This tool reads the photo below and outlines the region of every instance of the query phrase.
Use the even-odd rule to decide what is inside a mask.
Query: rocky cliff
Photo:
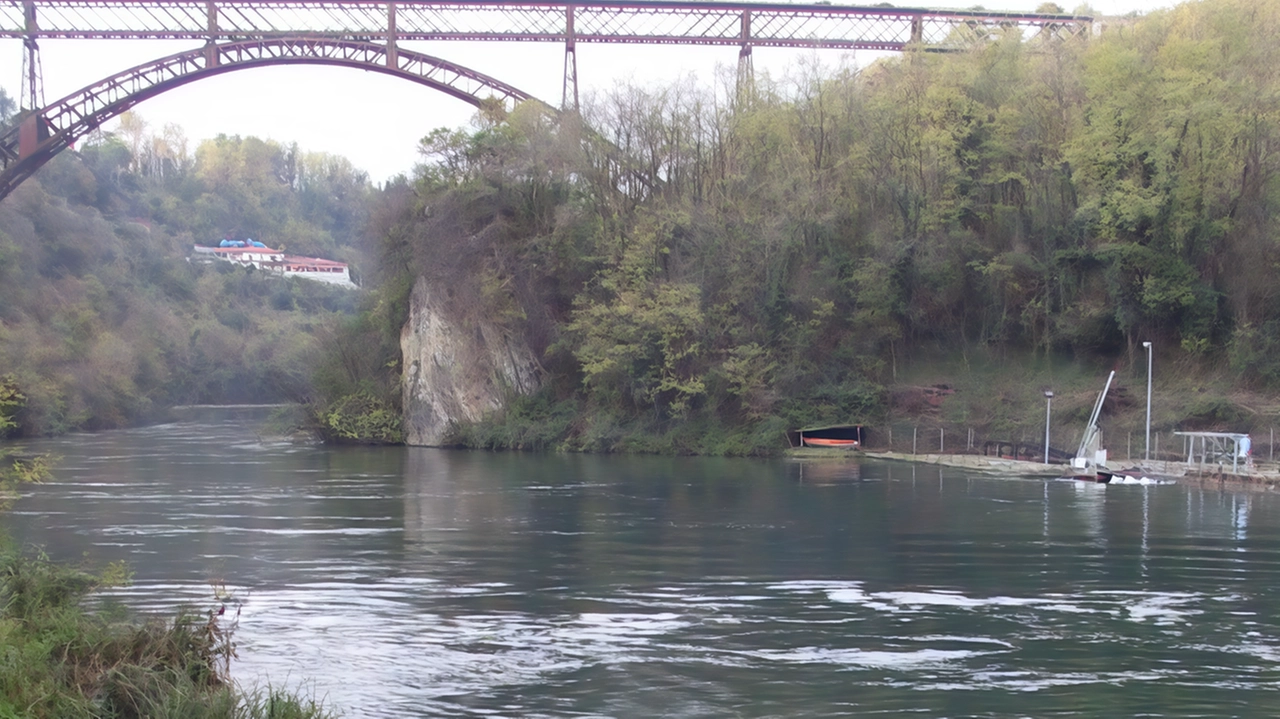
[[[526,394],[538,388],[540,380],[537,359],[521,339],[485,322],[456,322],[447,310],[442,291],[432,288],[426,280],[419,278],[411,293],[409,318],[401,334],[403,366],[403,398],[405,439],[408,445],[439,446],[451,421],[476,421],[489,411],[501,408],[505,399],[513,393]]]

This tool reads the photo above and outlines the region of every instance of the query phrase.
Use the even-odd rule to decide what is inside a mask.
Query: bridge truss
[[[490,96],[503,101],[526,99],[528,95],[475,71],[401,48],[401,41],[451,41],[554,42],[565,46],[562,108],[577,110],[577,43],[737,46],[740,81],[750,81],[753,47],[899,51],[912,47],[933,50],[960,50],[1012,28],[1028,36],[1072,37],[1088,35],[1093,18],[1057,14],[804,4],[661,0],[597,0],[580,4],[561,0],[315,0],[0,0],[0,38],[24,41],[23,122],[0,137],[0,199],[57,152],[137,102],[200,77],[256,65],[298,63],[340,64],[405,76],[476,104]],[[38,47],[43,39],[189,40],[203,44],[197,49],[132,68],[46,106],[42,94]]]

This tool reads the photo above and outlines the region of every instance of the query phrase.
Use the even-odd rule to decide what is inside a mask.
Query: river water
[[[473,453],[415,448],[331,448],[264,437],[261,410],[192,411],[174,423],[134,430],[71,436],[27,445],[61,456],[54,481],[28,490],[5,522],[18,540],[42,545],[55,559],[128,560],[135,582],[117,596],[141,610],[215,606],[212,584],[225,585],[239,611],[237,679],[247,685],[304,683],[349,717],[821,717],[1280,716],[1280,496],[1182,486],[1102,486],[1058,481],[998,479],[955,470],[876,462],[851,463]]]

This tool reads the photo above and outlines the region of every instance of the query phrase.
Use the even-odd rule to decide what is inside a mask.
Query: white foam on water
[[[1136,591],[1115,591],[1091,592],[1084,597],[1072,598],[1059,594],[1043,597],[1016,597],[1001,595],[986,597],[975,597],[952,591],[895,591],[867,593],[858,588],[852,589],[828,590],[828,596],[832,601],[850,604],[858,604],[871,609],[908,609],[937,608],[971,610],[990,608],[1022,608],[1031,607],[1048,611],[1076,614],[1109,614],[1140,622],[1150,621],[1163,626],[1186,622],[1203,611],[1191,605],[1204,599],[1203,595],[1188,593],[1156,593]]]
[[[593,665],[651,661],[651,644],[661,636],[691,624],[675,613],[639,614],[586,613],[574,616],[537,617],[516,613],[453,616],[414,612],[415,633],[404,633],[402,624],[387,619],[396,615],[376,610],[362,614],[328,611],[339,597],[330,596],[328,602],[309,607],[288,601],[291,597],[262,596],[252,603],[259,603],[264,615],[247,617],[242,626],[243,651],[237,674],[272,681],[331,652],[343,652],[344,700],[358,706],[361,701],[423,700],[469,694],[508,685],[541,684],[552,676],[574,672]],[[294,632],[270,631],[284,619]],[[391,693],[374,697],[369,691],[387,692]]]
[[[1054,601],[1046,604],[1042,604],[1041,607],[1046,610],[1078,614],[1093,614],[1100,613],[1100,610],[1075,604]]]
[[[1213,646],[1199,645],[1194,648],[1200,651],[1217,652],[1223,652],[1231,654],[1241,654],[1250,656],[1272,664],[1280,664],[1280,647],[1267,644],[1251,642],[1225,646]]]
[[[935,592],[879,592],[869,595],[874,598],[886,600],[900,605],[915,606],[933,605],[971,609],[992,606],[1026,606],[1045,603],[1043,599],[998,596],[985,598],[969,597],[959,593],[937,591]]]
[[[959,635],[924,635],[920,636],[906,636],[896,637],[895,640],[921,642],[949,642],[964,643],[987,644],[1013,649],[1015,645],[1005,641],[989,637],[982,637]]]
[[[1116,685],[1128,682],[1142,682],[1157,681],[1168,677],[1166,673],[1148,671],[1091,673],[1081,672],[1048,673],[1025,671],[997,671],[993,672],[976,672],[964,683],[944,683],[919,686],[913,688],[958,691],[999,689],[1022,692],[1035,692],[1053,688],[1094,684],[1105,684]]]
[[[831,601],[849,604],[857,604],[876,611],[894,613],[904,610],[900,607],[892,604],[874,600],[860,589],[842,589],[838,590],[831,590],[826,594]]]
[[[473,585],[471,586],[457,586],[440,588],[444,593],[456,595],[469,595],[486,594],[491,593],[491,587]]]
[[[609,633],[633,635],[650,635],[670,632],[687,625],[688,621],[682,619],[680,615],[673,613],[643,614],[625,614],[583,613],[577,617],[574,623]]]
[[[1158,625],[1170,625],[1189,621],[1190,617],[1201,614],[1202,610],[1191,608],[1185,606],[1201,599],[1201,595],[1185,593],[1168,593],[1154,594],[1139,592],[1112,592],[1116,595],[1133,597],[1136,601],[1125,602],[1123,608],[1127,611],[1129,620],[1140,622],[1149,620]]]
[[[770,590],[790,592],[800,591],[819,592],[838,590],[859,590],[863,586],[862,582],[854,581],[809,580],[793,580],[768,584],[765,588]]]
[[[1144,476],[1140,477],[1120,476],[1116,476],[1111,480],[1110,484],[1139,485],[1149,486],[1160,485],[1171,485],[1176,483],[1172,480],[1163,479]]]
[[[982,655],[984,651],[925,649],[910,651],[898,651],[824,648],[820,647],[801,647],[788,650],[763,650],[752,654],[758,658],[780,662],[800,664],[828,664],[883,669],[915,669],[925,666],[943,664]]]

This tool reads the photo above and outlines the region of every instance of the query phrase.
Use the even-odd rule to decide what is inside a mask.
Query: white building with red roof
[[[281,250],[272,249],[258,243],[237,247],[215,247],[195,246],[195,252],[239,265],[277,274],[286,277],[300,277],[354,289],[358,287],[351,281],[349,267],[346,263],[331,260],[286,254]]]

